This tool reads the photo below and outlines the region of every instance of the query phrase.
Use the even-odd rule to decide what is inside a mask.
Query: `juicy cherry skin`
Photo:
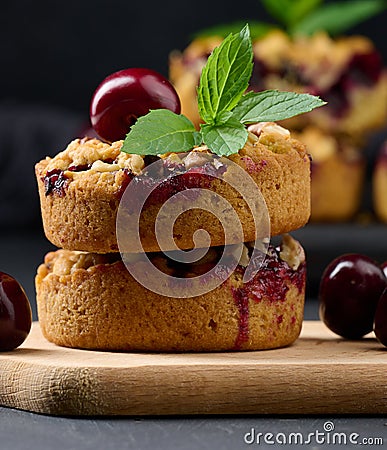
[[[343,337],[351,339],[357,339],[372,331],[377,303],[387,284],[386,278],[381,268],[372,260],[366,256],[355,254],[348,254],[337,258],[330,263],[323,273],[319,291],[320,313],[320,318],[330,330]]]
[[[387,346],[387,287],[382,294],[378,302],[376,311],[375,316],[374,327],[374,331],[377,338],[384,346]],[[380,265],[387,280],[387,261],[386,261]]]
[[[383,271],[386,278],[387,278],[387,261],[385,261],[385,262],[381,264],[381,267]]]
[[[374,330],[375,334],[377,338],[383,345],[387,347],[387,288],[386,288],[380,298],[378,302],[375,315]]]
[[[32,319],[31,307],[27,297],[23,289],[20,285],[14,278],[7,274],[0,272],[0,351],[9,351],[14,349],[22,344],[28,335],[31,327]]]
[[[124,139],[130,128],[140,116],[146,115],[152,109],[168,109],[179,115],[181,110],[180,100],[174,88],[166,78],[152,70],[141,68],[131,68],[116,72],[105,78],[97,88],[92,98],[90,106],[90,115],[91,123],[95,131],[103,140],[111,142]]]

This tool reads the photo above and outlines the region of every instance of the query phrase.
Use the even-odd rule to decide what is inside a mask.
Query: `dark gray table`
[[[46,416],[0,407],[0,450],[53,450],[166,449],[236,449],[249,447],[256,448],[294,448],[295,439],[303,440],[302,448],[333,448],[338,446],[326,445],[327,441],[343,442],[347,439],[347,445],[339,445],[345,448],[354,448],[358,446],[348,443],[351,438],[380,448],[387,445],[387,417],[377,417],[242,417],[166,417],[128,418],[67,418]],[[366,227],[359,225],[309,226],[292,234],[303,242],[308,257],[309,295],[306,304],[305,319],[314,319],[318,317],[318,306],[315,300],[320,276],[327,263],[334,257],[346,252],[363,252],[381,261],[387,260],[387,226],[378,224]],[[15,276],[24,286],[33,306],[35,319],[36,313],[33,279],[37,267],[43,259],[45,253],[53,248],[44,238],[42,231],[15,231],[0,234],[0,269]],[[282,442],[294,442],[287,445],[277,445],[278,439]],[[248,445],[252,437],[253,431],[256,443]],[[259,434],[259,444],[256,439]]]
[[[342,442],[346,439],[347,444],[334,447],[356,448],[350,444],[350,439],[360,442],[366,439],[370,447],[383,448],[379,443],[382,439],[385,449],[387,444],[387,419],[379,417],[359,418],[329,417],[299,418],[247,417],[195,417],[151,418],[107,418],[101,419],[63,418],[44,416],[8,409],[0,408],[0,450],[118,450],[131,449],[142,450],[149,449],[172,450],[205,449],[214,450],[218,449],[267,448],[294,448],[295,439],[303,443],[299,448],[335,448],[325,444],[329,442]],[[250,442],[254,432],[255,444],[248,445],[245,441]],[[279,442],[293,443],[288,445],[272,445]],[[258,433],[263,433],[259,438],[260,444],[256,443]],[[309,436],[310,444],[307,443]],[[357,433],[357,437],[352,434]]]

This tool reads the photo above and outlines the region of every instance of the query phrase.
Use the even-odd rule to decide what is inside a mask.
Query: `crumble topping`
[[[243,267],[247,267],[250,261],[250,259],[247,246],[244,243],[241,256],[239,261],[238,264]]]
[[[193,167],[200,167],[204,165],[209,162],[214,162],[214,155],[207,146],[204,145],[194,148],[188,152],[174,153],[176,152],[167,153],[158,155],[160,158],[169,163],[175,164],[183,164],[187,170]]]
[[[280,248],[280,252],[279,257],[284,261],[295,271],[296,271],[303,262],[305,262],[305,255],[304,251],[299,242],[292,238],[289,234],[284,234]]]
[[[290,138],[290,131],[287,129],[273,122],[259,122],[248,126],[248,131],[255,135],[259,138],[262,133],[272,134],[276,134],[286,139]]]
[[[200,151],[190,151],[192,152],[188,153],[184,160],[184,165],[187,170],[193,167],[197,167],[202,166],[208,162],[212,159],[210,154],[208,152]]]
[[[71,179],[86,171],[101,173],[107,173],[127,169],[135,175],[139,175],[145,167],[144,157],[140,155],[121,152],[123,141],[117,141],[110,145],[97,139],[82,138],[72,141],[65,150],[59,153],[54,158],[45,158],[48,162],[43,177],[47,174],[62,172],[65,179]],[[290,131],[273,122],[261,122],[248,126],[248,139],[242,151],[254,147],[257,143],[261,143],[275,153],[283,153],[288,151],[290,136]],[[188,152],[180,153],[167,153],[158,156],[172,165],[183,164],[186,170],[196,167],[200,167],[211,161],[217,170],[222,164],[206,145],[201,145]]]
[[[58,276],[68,276],[79,270],[87,270],[94,266],[110,264],[121,261],[121,257],[119,253],[104,254],[90,253],[66,250],[61,249],[55,252],[51,252],[46,255],[44,263],[47,270],[45,276],[53,275]],[[206,255],[198,261],[189,264],[177,263],[171,260],[161,253],[148,254],[153,264],[165,273],[172,275],[180,274],[186,277],[193,276],[204,273],[215,265],[220,258],[223,247],[213,247],[208,249]],[[294,239],[289,234],[284,235],[280,246],[278,255],[281,260],[287,263],[293,271],[297,271],[300,266],[305,260],[305,254],[300,244]],[[242,252],[238,261],[238,265],[244,268],[247,267],[250,261],[250,254],[255,243],[249,242],[243,245]],[[136,263],[138,259],[138,255],[125,255],[127,263],[129,256],[133,257],[132,263]],[[270,246],[268,256],[274,251]]]
[[[73,167],[86,167],[90,170],[96,172],[110,172],[122,169],[127,169],[136,174],[140,173],[145,164],[142,156],[129,154],[120,151],[124,141],[118,141],[111,144],[107,144],[97,139],[93,139],[84,138],[72,141],[65,150],[56,155],[53,159],[50,158],[47,167],[46,172],[57,170],[63,171],[67,177],[75,177],[80,172],[69,170]]]
[[[45,258],[45,265],[49,272],[50,273],[59,276],[64,276],[72,274],[75,270],[82,269],[88,270],[91,267],[101,264],[110,264],[120,260],[120,254],[105,254],[89,253],[77,251],[63,250],[59,250],[55,252],[48,253]]]

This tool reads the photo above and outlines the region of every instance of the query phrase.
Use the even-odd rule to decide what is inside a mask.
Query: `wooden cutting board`
[[[117,353],[77,350],[58,347],[46,341],[41,335],[39,325],[35,322],[30,335],[21,347],[11,352],[0,353],[0,404],[29,411],[57,415],[153,415],[188,414],[387,414],[387,350],[371,336],[360,341],[346,341],[331,334],[321,322],[304,322],[302,335],[295,344],[288,348],[257,352],[239,352],[204,354]]]

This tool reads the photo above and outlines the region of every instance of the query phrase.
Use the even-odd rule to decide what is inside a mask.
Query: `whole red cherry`
[[[357,254],[348,254],[339,257],[332,261],[324,271],[319,289],[320,317],[330,330],[343,337],[351,339],[357,339],[372,331],[377,303],[387,284],[386,278],[381,268],[371,259],[366,256]]]
[[[387,346],[387,287],[383,292],[378,302],[375,315],[374,327],[374,331],[377,338],[384,346]]]
[[[152,109],[168,109],[179,115],[181,108],[180,100],[176,91],[169,81],[160,74],[152,70],[143,68],[131,68],[116,72],[105,78],[97,88],[92,98],[90,106],[90,115],[91,123],[95,131],[103,140],[111,142],[124,139],[130,128],[140,116],[146,115]]]
[[[18,282],[11,276],[0,271],[0,351],[7,351],[12,350],[21,345],[28,335],[31,327],[32,319],[31,307],[25,292]]]

